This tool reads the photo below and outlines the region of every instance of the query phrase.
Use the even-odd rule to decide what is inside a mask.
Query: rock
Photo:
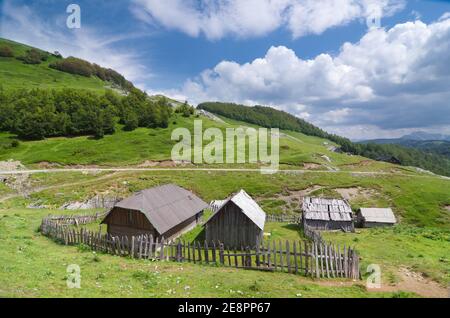
[[[113,208],[116,203],[123,199],[115,197],[108,196],[96,195],[96,196],[86,201],[82,202],[73,202],[67,203],[60,207],[60,209],[65,210],[76,210],[97,209],[109,209]]]

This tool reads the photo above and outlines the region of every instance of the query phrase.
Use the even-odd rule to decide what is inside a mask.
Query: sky
[[[354,139],[393,138],[417,131],[450,134],[450,1],[413,0],[119,0],[0,0],[0,36],[51,51],[58,51],[65,56],[76,56],[117,70],[139,87],[151,94],[162,94],[195,104],[207,101],[218,101],[242,103],[246,105],[268,105],[300,117],[328,131]],[[67,28],[68,4],[78,4],[81,10],[81,28]]]

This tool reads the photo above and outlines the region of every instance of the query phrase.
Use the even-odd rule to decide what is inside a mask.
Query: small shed
[[[360,208],[357,213],[357,223],[359,227],[366,228],[380,227],[391,226],[395,225],[397,222],[396,218],[392,209],[388,208]]]
[[[303,226],[316,230],[323,231],[342,230],[346,232],[354,232],[353,213],[349,203],[345,200],[336,199],[316,198],[305,197],[303,200],[302,207],[303,216],[302,218]]]
[[[231,248],[252,247],[256,246],[257,242],[261,242],[263,238],[266,218],[266,214],[258,204],[242,189],[240,192],[223,201],[213,201],[212,209],[215,212],[210,219],[206,222],[205,227],[206,240],[209,242],[220,242]]]
[[[107,230],[110,235],[115,236],[126,236],[151,235],[155,238],[173,239],[190,230],[200,223],[203,212],[209,205],[203,201],[191,192],[173,184],[169,184],[142,191],[116,204],[107,215],[101,224],[107,224]]]

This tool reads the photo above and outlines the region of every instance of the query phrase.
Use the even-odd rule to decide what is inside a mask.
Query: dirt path
[[[102,176],[99,177],[92,180],[87,180],[75,182],[64,184],[59,184],[50,186],[36,187],[29,190],[28,190],[26,194],[15,193],[6,195],[7,196],[0,197],[0,203],[2,203],[8,200],[16,198],[21,197],[35,193],[37,193],[48,190],[56,189],[60,188],[65,187],[75,186],[88,184],[92,182],[95,182],[108,179],[113,177],[119,174],[119,172],[114,172],[114,173]]]
[[[370,292],[397,292],[401,291],[408,292],[412,292],[423,297],[430,298],[450,298],[450,290],[442,286],[438,283],[427,278],[423,277],[423,275],[419,273],[413,272],[406,268],[402,266],[397,273],[401,280],[401,281],[392,286],[384,284],[381,289],[369,289]]]

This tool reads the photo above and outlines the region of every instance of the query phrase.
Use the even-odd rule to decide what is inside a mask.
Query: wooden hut
[[[107,232],[113,236],[126,236],[151,235],[155,238],[173,239],[190,230],[200,223],[203,212],[208,206],[205,202],[192,193],[178,186],[170,184],[146,190],[139,192],[135,195],[120,202],[115,205],[102,222],[102,224],[107,224]]]
[[[346,232],[354,232],[353,213],[349,203],[344,200],[319,198],[313,198],[307,197],[303,199],[302,210],[303,214],[302,218],[303,226],[312,229],[322,231],[342,230]]]
[[[359,227],[366,228],[380,227],[391,226],[396,225],[397,221],[393,211],[389,208],[384,209],[376,208],[360,208],[357,213],[357,224]]]
[[[252,247],[256,246],[257,242],[262,240],[264,233],[264,229],[266,218],[266,214],[252,198],[243,190],[228,199],[224,201],[214,201],[213,211],[216,210],[211,218],[206,222],[205,227],[206,240],[209,242],[221,242],[231,248]]]

